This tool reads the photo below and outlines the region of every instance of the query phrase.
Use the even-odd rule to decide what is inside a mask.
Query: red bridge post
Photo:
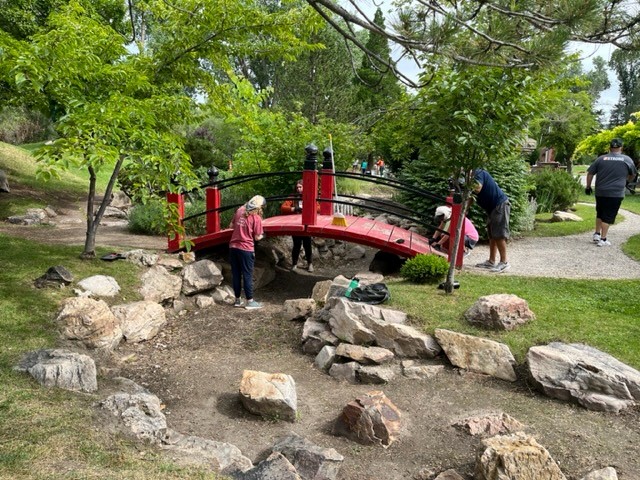
[[[170,204],[175,204],[177,209],[179,229],[181,229],[183,225],[184,211],[185,213],[184,196],[180,193],[167,193],[167,202]],[[180,250],[182,241],[184,240],[184,234],[180,231],[174,231],[168,233],[168,251],[172,252]]]
[[[320,182],[320,198],[327,201],[320,201],[320,215],[332,215],[334,210],[334,205],[332,202],[334,194],[334,189],[335,177],[333,176],[334,171],[333,152],[329,147],[323,151],[323,161]]]
[[[215,166],[207,171],[209,178],[210,187],[206,188],[206,209],[208,213],[206,215],[206,233],[215,233],[220,231],[220,213],[217,209],[221,206],[221,192],[215,182],[219,173]]]
[[[318,194],[318,183],[317,158],[318,148],[313,144],[309,144],[305,149],[306,154],[303,171],[302,220],[302,225],[315,225],[317,222],[317,210],[316,205]]]
[[[451,262],[454,254],[455,254],[455,266],[462,269],[464,256],[464,241],[465,231],[464,220],[463,222],[458,245],[454,244],[455,235],[455,231],[462,209],[461,201],[458,194],[451,193],[447,198],[446,203],[452,207],[452,211],[449,229],[449,246],[448,261]]]

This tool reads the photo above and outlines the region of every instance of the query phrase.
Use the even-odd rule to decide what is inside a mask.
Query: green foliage
[[[535,216],[535,228],[522,234],[526,237],[554,237],[572,235],[588,232],[592,232],[595,224],[595,209],[593,205],[576,204],[574,213],[584,220],[577,222],[551,222],[552,214],[548,213],[540,213]]]
[[[537,202],[537,212],[552,212],[558,210],[565,210],[576,203],[580,193],[583,189],[579,177],[575,177],[563,170],[546,168],[532,175],[535,185],[535,190],[534,194]]]
[[[406,261],[401,268],[400,275],[404,278],[415,283],[432,283],[441,281],[446,274],[449,268],[449,263],[444,257],[437,255],[418,254],[414,257]]]
[[[46,139],[51,133],[50,129],[51,125],[49,119],[37,111],[30,111],[23,107],[6,107],[0,111],[0,141],[16,145],[18,145],[29,142],[35,142]]]
[[[136,234],[157,235],[163,235],[167,234],[167,226],[165,218],[165,208],[164,203],[159,199],[142,204],[136,204],[130,211],[128,217],[128,227],[129,231]]]
[[[609,150],[609,143],[614,138],[621,138],[624,143],[623,152],[631,157],[634,161],[638,161],[640,154],[640,123],[629,121],[628,123],[599,132],[586,138],[579,143],[574,154],[576,161],[581,160],[588,164],[594,161],[597,156],[607,153]],[[637,117],[639,113],[633,115]]]

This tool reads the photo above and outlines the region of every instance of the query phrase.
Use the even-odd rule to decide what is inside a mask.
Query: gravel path
[[[621,209],[620,213],[624,216],[625,220],[610,227],[608,238],[613,245],[609,247],[597,247],[592,241],[592,230],[586,233],[562,237],[525,238],[511,241],[508,246],[508,255],[511,268],[500,275],[533,276],[567,278],[639,279],[640,275],[640,262],[634,261],[623,253],[620,247],[630,236],[640,234],[640,215]],[[474,265],[487,259],[489,254],[488,243],[477,246],[465,260],[465,270],[477,272],[487,272]],[[488,272],[491,276],[496,274]]]

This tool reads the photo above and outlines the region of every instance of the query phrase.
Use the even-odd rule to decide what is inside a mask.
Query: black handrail
[[[251,174],[234,177],[218,180],[201,185],[200,188],[204,188],[213,186],[217,186],[220,190],[256,179],[261,178],[266,178],[275,176],[292,175],[302,176],[303,171],[282,171],[280,172],[270,172]]]

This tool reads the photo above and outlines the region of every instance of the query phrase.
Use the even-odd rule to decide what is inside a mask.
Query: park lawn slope
[[[122,288],[121,293],[108,302],[114,304],[138,300],[139,268],[128,262],[109,262],[79,260],[76,247],[49,246],[0,235],[3,247],[0,251],[0,349],[0,444],[0,479],[54,478],[59,479],[216,479],[221,477],[201,470],[180,468],[170,463],[149,446],[131,442],[119,434],[95,429],[95,402],[102,400],[95,395],[73,393],[57,389],[43,389],[29,375],[12,370],[22,356],[27,351],[56,347],[57,329],[54,321],[60,300],[73,294],[71,287],[60,289],[35,289],[32,281],[43,274],[51,265],[63,265],[73,274],[76,281],[91,275],[103,274],[113,276]]]

